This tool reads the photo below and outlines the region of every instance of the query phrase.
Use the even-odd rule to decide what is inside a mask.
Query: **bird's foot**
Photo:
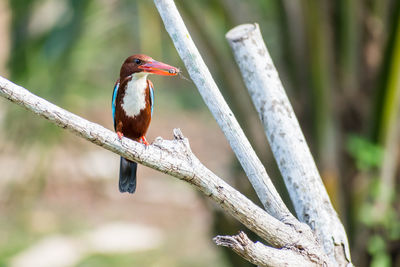
[[[149,146],[150,145],[146,139],[146,138],[147,137],[144,136],[140,137],[140,143],[145,144],[143,145]]]
[[[123,133],[121,132],[117,132],[117,135],[120,141],[121,140],[122,142]]]

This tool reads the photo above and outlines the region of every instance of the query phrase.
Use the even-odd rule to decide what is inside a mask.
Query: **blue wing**
[[[115,118],[116,101],[118,90],[120,84],[118,81],[115,85],[113,92],[112,99],[112,114],[113,118],[114,128],[116,127]]]
[[[154,90],[153,86],[151,82],[149,82],[150,96],[151,113],[151,115],[153,114],[154,102]]]

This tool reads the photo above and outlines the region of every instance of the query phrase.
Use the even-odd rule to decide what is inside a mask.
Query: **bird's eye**
[[[139,59],[134,59],[134,61],[136,64],[140,64],[143,62]]]

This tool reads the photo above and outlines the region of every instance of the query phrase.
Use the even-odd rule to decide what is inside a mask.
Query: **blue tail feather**
[[[131,194],[135,192],[136,188],[136,179],[137,163],[126,159],[122,157],[121,156],[120,164],[119,185],[119,189],[121,193],[126,192],[131,193]]]

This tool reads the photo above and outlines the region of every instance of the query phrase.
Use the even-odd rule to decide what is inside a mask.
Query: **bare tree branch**
[[[265,208],[269,213],[280,220],[286,221],[292,224],[296,224],[296,219],[289,211],[273,185],[264,167],[252,147],[232,112],[220,92],[192,39],[175,5],[173,0],[154,0],[156,6],[164,23],[165,27],[171,38],[191,77],[198,89],[205,102],[221,128],[259,197]]]
[[[264,167],[259,160],[228,106],[224,100],[208,69],[190,36],[176,7],[173,0],[154,0],[156,6],[164,23],[166,29],[170,36],[192,79],[196,85],[205,102],[216,119],[247,175],[263,205],[270,214],[294,228],[298,233],[302,233],[311,236],[313,235],[309,228],[300,223],[288,210],[273,185]]]
[[[258,266],[273,267],[286,267],[291,266],[295,267],[302,266],[304,267],[309,266],[322,266],[314,262],[311,262],[306,258],[300,254],[292,251],[292,250],[284,248],[282,249],[278,249],[269,247],[259,242],[253,243],[247,236],[244,232],[239,232],[239,234],[234,236],[217,236],[213,239],[216,244],[220,246],[228,247],[235,251],[236,253],[250,262]]]
[[[351,263],[349,246],[344,228],[333,208],[314,161],[291,105],[264,42],[257,24],[244,24],[236,27],[227,33],[226,37],[231,46],[245,82],[256,108],[260,116],[272,150],[286,184],[297,214],[301,221],[305,222],[315,231],[331,260],[339,264]]]
[[[179,130],[174,130],[174,140],[170,141],[159,138],[151,145],[147,147],[137,142],[124,138],[120,141],[115,133],[97,124],[90,122],[59,107],[31,93],[27,90],[15,84],[0,76],[0,96],[5,98],[49,120],[60,127],[69,130],[77,135],[86,139],[91,142],[131,160],[135,161],[149,167],[171,175],[189,183],[195,187],[213,200],[222,208],[255,233],[275,247],[288,249],[300,255],[305,255],[309,261],[323,264],[327,262],[327,258],[311,232],[298,233],[295,229],[273,217],[253,203],[239,192],[230,186],[204,166],[192,153],[188,141]],[[252,251],[252,257],[261,262],[264,255],[257,255]]]

